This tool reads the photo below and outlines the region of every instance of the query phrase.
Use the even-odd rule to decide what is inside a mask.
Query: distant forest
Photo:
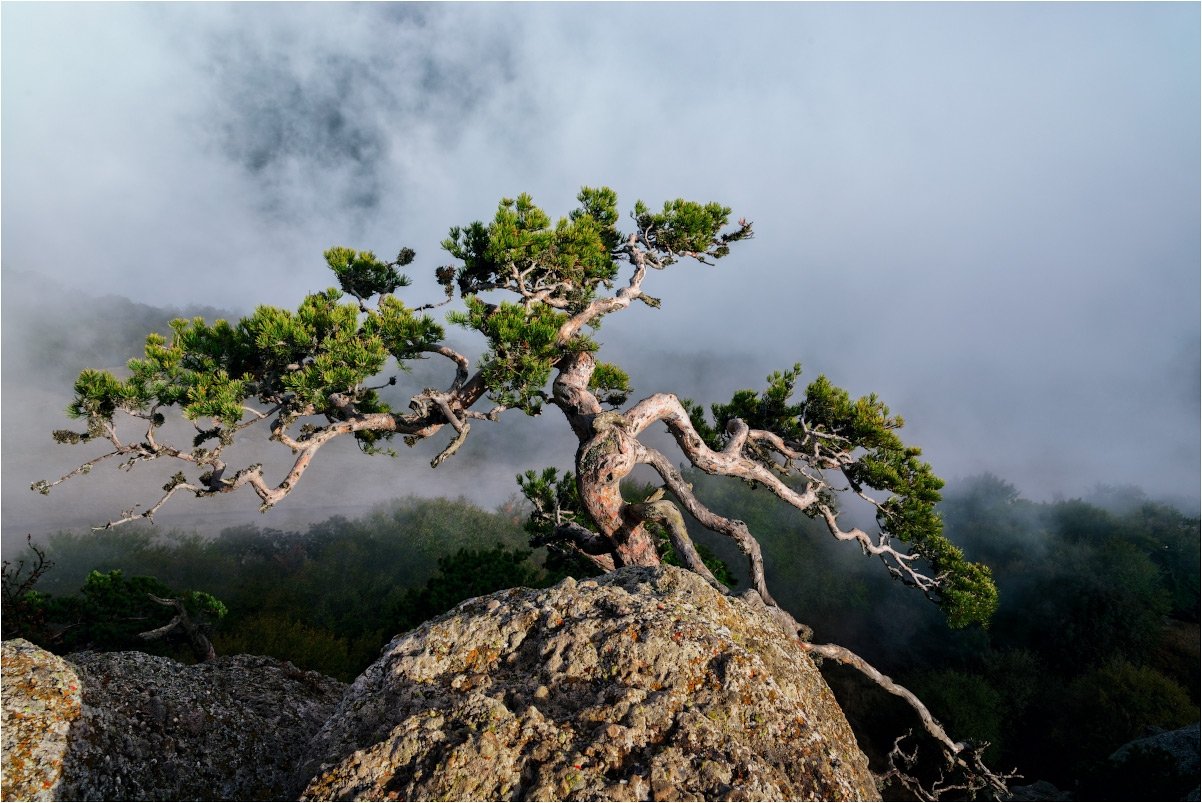
[[[1199,720],[1199,520],[1131,491],[1105,490],[1094,499],[1036,503],[1022,499],[1011,485],[987,474],[951,487],[941,508],[950,535],[969,555],[992,566],[1001,594],[1001,606],[989,629],[950,630],[935,606],[890,580],[882,568],[847,545],[836,543],[791,509],[743,484],[694,474],[719,511],[745,520],[762,541],[772,589],[781,603],[815,631],[815,640],[844,643],[917,692],[957,737],[990,742],[990,763],[1092,799],[1178,799],[1188,784],[1155,756],[1117,770],[1106,758],[1127,741]],[[146,600],[146,592],[199,600],[214,597],[219,605],[193,605],[194,616],[205,623],[218,653],[263,653],[348,681],[369,665],[392,637],[472,596],[518,585],[545,586],[584,569],[526,546],[525,511],[515,504],[487,512],[463,500],[407,499],[358,519],[333,518],[297,533],[238,526],[213,537],[130,529],[101,534],[64,532],[50,537],[44,549],[51,566],[32,588],[21,588],[37,561],[32,551],[5,568],[4,639],[20,635],[55,651],[139,649],[193,661],[184,640],[143,641],[136,634],[165,624],[171,612]],[[914,726],[907,708],[853,674],[829,665],[823,669],[878,770],[894,738]],[[728,543],[705,539],[713,562],[723,561],[735,580],[744,575],[740,556]]]

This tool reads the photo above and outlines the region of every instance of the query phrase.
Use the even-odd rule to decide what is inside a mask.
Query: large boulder
[[[1159,732],[1124,744],[1112,754],[1100,774],[1109,789],[1117,789],[1128,792],[1133,798],[1197,801],[1202,798],[1202,792],[1199,788],[1200,756],[1200,741],[1202,737],[1202,725],[1195,723],[1179,729]]]
[[[80,679],[72,667],[60,658],[22,639],[3,642],[0,652],[0,766],[0,798],[7,800],[59,800],[64,758],[67,754],[69,729],[81,713]]]
[[[1176,773],[1196,780],[1202,767],[1200,759],[1200,741],[1202,741],[1202,723],[1195,723],[1179,729],[1159,732],[1127,743],[1119,748],[1110,756],[1109,761],[1114,764],[1119,765],[1135,760],[1142,754],[1161,754],[1173,767]]]
[[[761,610],[716,592],[695,574],[669,567],[624,569],[595,581],[566,581],[549,590],[517,589],[475,599],[397,639],[354,684],[315,740],[297,778],[310,778],[304,799],[686,800],[869,799],[878,796],[866,762],[836,701],[809,657]]]
[[[294,772],[311,737],[331,714],[347,685],[274,659],[242,655],[191,666],[138,652],[71,654],[66,661],[20,640],[3,644],[3,799],[93,800],[291,800],[299,794]]]
[[[346,689],[346,685],[313,672],[303,672],[289,663],[270,658],[246,655],[230,656],[191,666],[138,652],[78,653],[68,656],[83,681],[83,713],[72,733],[70,750],[64,765],[63,800],[294,800],[299,790],[293,786],[295,768],[310,738],[326,720]]]

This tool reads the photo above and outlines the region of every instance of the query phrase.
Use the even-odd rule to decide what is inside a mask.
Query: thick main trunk
[[[614,545],[615,563],[619,566],[654,566],[660,563],[654,542],[640,522],[624,515],[625,503],[621,495],[620,484],[637,463],[637,442],[625,432],[625,421],[619,413],[603,413],[594,417],[591,428],[593,434],[581,444],[577,454],[577,479],[582,501],[593,520]]]
[[[582,502],[604,537],[611,543],[615,566],[654,566],[660,563],[654,541],[639,521],[624,515],[625,504],[620,491],[620,483],[637,464],[638,444],[628,432],[625,418],[618,412],[604,412],[588,384],[596,364],[589,353],[570,355],[562,364],[554,384],[554,399],[571,424],[581,443],[576,456],[577,482]]]

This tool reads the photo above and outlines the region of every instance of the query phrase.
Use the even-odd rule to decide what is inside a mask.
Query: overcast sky
[[[640,365],[637,350],[713,356],[695,363],[694,382],[713,401],[797,361],[860,394],[875,391],[908,420],[907,433],[946,478],[992,470],[1037,500],[1087,492],[1097,483],[1132,483],[1197,503],[1199,488],[1199,8],[1197,4],[573,4],[419,5],[3,4],[2,14],[2,270],[36,272],[91,294],[114,293],[160,305],[206,304],[243,311],[260,302],[289,305],[330,283],[320,251],[337,243],[393,254],[404,244],[417,249],[411,303],[436,299],[432,276],[448,226],[491,216],[498,198],[528,190],[554,217],[567,212],[581,184],[613,186],[624,206],[679,197],[720,201],[754,222],[757,234],[714,269],[683,265],[648,282],[665,309],[633,311],[606,323],[607,359]],[[638,390],[657,391],[655,369],[640,366]],[[16,415],[13,388],[4,387],[4,415]],[[11,476],[20,456],[6,449],[4,471]]]

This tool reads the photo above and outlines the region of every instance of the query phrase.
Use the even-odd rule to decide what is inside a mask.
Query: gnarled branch
[[[164,637],[177,629],[185,635],[197,659],[202,662],[214,660],[217,654],[211,642],[198,625],[192,621],[182,601],[176,598],[165,599],[147,592],[148,597],[156,603],[173,609],[176,613],[169,623],[161,627],[138,634],[140,638],[148,641]]]

